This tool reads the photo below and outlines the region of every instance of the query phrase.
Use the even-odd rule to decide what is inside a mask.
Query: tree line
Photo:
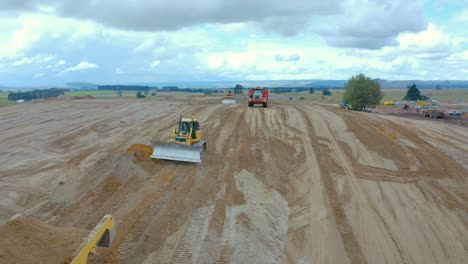
[[[10,92],[8,95],[8,100],[10,101],[14,101],[21,100],[30,101],[36,99],[44,99],[54,97],[58,97],[59,95],[63,95],[64,93],[69,91],[69,89],[54,88],[50,88],[48,89],[40,89],[42,90],[37,89],[32,91],[20,92]]]

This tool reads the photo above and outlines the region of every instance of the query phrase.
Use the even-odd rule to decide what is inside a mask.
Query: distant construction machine
[[[153,152],[150,158],[180,161],[201,163],[201,154],[206,151],[206,141],[201,140],[201,131],[199,122],[194,117],[188,118],[183,118],[181,115],[178,125],[178,129],[174,128],[171,138],[171,142],[158,142],[153,145]]]
[[[234,97],[234,91],[227,89],[224,96],[223,95],[222,102],[224,104],[234,104],[236,103],[236,99]]]
[[[442,110],[434,109],[422,109],[422,111],[421,112],[423,117],[438,118],[444,118],[444,112]]]
[[[261,104],[266,108],[268,104],[268,99],[269,93],[267,89],[266,88],[262,88],[258,86],[258,87],[250,89],[248,93],[248,107],[252,107],[257,104]]]

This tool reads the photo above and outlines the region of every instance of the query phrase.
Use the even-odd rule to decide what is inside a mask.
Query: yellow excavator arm
[[[87,264],[87,259],[89,254],[96,254],[96,246],[105,247],[109,247],[111,242],[111,232],[114,226],[114,221],[111,215],[107,214],[101,220],[91,232],[76,251],[75,251],[73,260],[72,260],[71,264]]]

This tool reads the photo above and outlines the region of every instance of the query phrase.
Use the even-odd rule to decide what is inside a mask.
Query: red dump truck
[[[262,104],[266,109],[268,102],[268,96],[269,94],[267,89],[259,87],[257,87],[249,90],[248,95],[248,107],[251,107],[257,104]]]

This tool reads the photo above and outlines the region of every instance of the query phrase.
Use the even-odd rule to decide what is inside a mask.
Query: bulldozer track
[[[224,231],[222,237],[221,235],[222,243],[218,246],[216,254],[217,258],[217,263],[222,264],[226,264],[230,263],[230,254],[231,252],[229,243],[230,241],[230,233],[229,229],[225,228],[224,227]],[[225,209],[225,213],[226,221],[231,218],[231,212],[232,211],[227,208]]]
[[[130,263],[132,260],[132,254],[137,246],[139,241],[150,224],[154,219],[162,205],[168,200],[170,195],[166,193],[166,195],[159,199],[148,208],[139,219],[132,227],[130,231],[126,235],[122,242],[117,249],[117,258],[120,263]]]
[[[175,253],[173,260],[173,263],[180,264],[193,263],[193,254],[198,254],[200,249],[195,247],[200,244],[199,242],[203,240],[203,230],[207,228],[208,222],[210,218],[213,208],[198,208],[192,213],[185,229],[183,237],[179,244],[180,245]]]

